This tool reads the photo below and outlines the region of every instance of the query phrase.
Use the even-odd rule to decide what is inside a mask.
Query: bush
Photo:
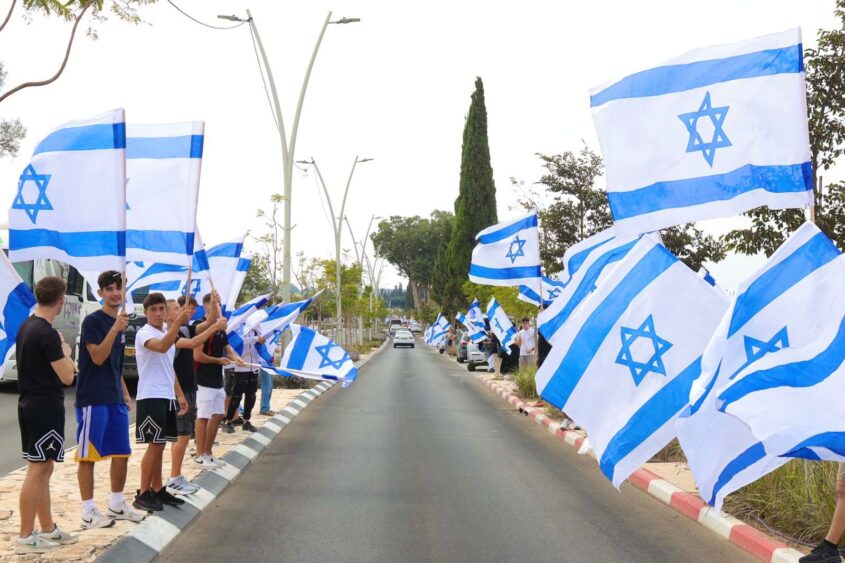
[[[525,399],[532,399],[537,397],[537,393],[535,380],[536,368],[532,366],[518,369],[512,376],[514,382],[515,382],[520,393]]]

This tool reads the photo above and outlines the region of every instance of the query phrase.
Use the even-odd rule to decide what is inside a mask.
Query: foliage
[[[814,49],[804,49],[805,74],[812,169],[816,180],[815,199],[815,220],[820,229],[838,244],[840,248],[845,248],[845,226],[842,221],[845,216],[845,186],[842,182],[822,185],[822,172],[829,169],[845,151],[845,0],[837,0],[834,13],[839,20],[839,28],[832,30],[817,30],[818,46]],[[751,220],[751,227],[733,230],[723,237],[724,244],[731,250],[750,255],[763,252],[769,257],[805,220],[805,211],[800,209],[774,210],[762,207],[743,214]]]
[[[525,399],[534,399],[538,397],[537,393],[535,380],[536,368],[532,366],[519,368],[516,372],[513,373],[512,378],[518,389],[521,395]]]
[[[359,291],[362,277],[362,270],[359,264],[355,263],[349,266],[341,264],[341,285],[340,289],[342,314],[345,318],[361,314],[368,302],[359,295]],[[317,287],[324,290],[322,298],[334,304],[337,293],[336,260],[321,260],[322,270],[321,276],[317,281]],[[333,314],[335,307],[323,307],[324,312]]]
[[[268,265],[268,257],[263,254],[254,254],[252,258],[252,262],[245,278],[238,297],[238,304],[243,303],[263,294],[271,293]]]
[[[541,260],[545,271],[550,275],[562,270],[562,257],[566,249],[577,242],[611,226],[613,222],[606,192],[595,184],[604,171],[602,158],[585,145],[577,155],[569,151],[556,155],[537,155],[546,171],[537,183],[543,190],[527,186],[522,182],[512,179],[513,186],[521,193],[519,204],[527,209],[537,209],[542,227]],[[665,229],[660,233],[665,246],[694,270],[698,270],[704,261],[717,262],[724,258],[725,252],[716,239],[689,224]]]
[[[487,116],[482,79],[478,76],[475,83],[475,90],[471,97],[471,102],[464,129],[463,138],[459,193],[455,203],[455,220],[445,259],[448,274],[445,278],[440,299],[443,306],[448,310],[454,311],[468,304],[460,286],[468,273],[476,234],[485,228],[497,223],[496,192],[490,158],[487,129]]]
[[[264,233],[256,236],[250,232],[249,236],[260,245],[261,252],[254,254],[252,270],[256,265],[256,259],[262,256],[264,269],[260,272],[266,276],[266,285],[271,296],[271,300],[276,301],[280,298],[282,291],[281,285],[283,276],[283,227],[278,216],[284,197],[277,193],[270,196],[271,205],[269,213],[260,208],[256,212],[256,217],[263,220],[265,229]]]

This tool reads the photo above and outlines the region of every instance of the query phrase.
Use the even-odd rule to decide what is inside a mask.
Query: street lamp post
[[[296,143],[302,107],[309,80],[315,60],[328,24],[343,24],[360,22],[360,18],[343,18],[334,21],[330,20],[333,12],[329,11],[320,32],[308,65],[301,88],[295,112],[293,124],[289,140],[286,133],[275,83],[270,65],[251,12],[247,9],[247,19],[243,19],[236,16],[219,15],[218,18],[236,22],[248,22],[253,37],[267,73],[274,112],[281,142],[283,165],[284,201],[284,221],[282,299],[286,302],[290,302],[291,250],[291,206],[293,167]]]
[[[369,309],[372,314],[373,307],[373,293],[376,289],[374,278],[374,273],[372,265],[367,255],[366,246],[372,226],[374,220],[384,218],[373,214],[370,221],[364,238],[361,243],[361,253],[358,252],[358,243],[355,238],[351,225],[348,218],[344,216],[350,235],[352,239],[359,267],[363,272],[364,266],[364,260],[366,260],[367,266],[367,272],[372,288],[369,298]],[[359,330],[363,333],[363,317],[359,317]],[[363,292],[363,275],[359,295]],[[372,330],[367,333],[372,337]]]
[[[343,196],[339,215],[335,216],[331,198],[319,168],[313,156],[310,161],[297,161],[301,164],[313,166],[317,174],[319,181],[327,200],[335,240],[336,260],[336,309],[335,340],[340,343],[342,332],[342,321],[341,288],[342,284],[341,277],[341,246],[342,224],[348,194],[354,172],[357,164],[372,161],[372,158],[366,158],[360,159],[356,154],[347,182]]]

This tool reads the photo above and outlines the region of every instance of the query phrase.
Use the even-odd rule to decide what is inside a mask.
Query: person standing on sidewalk
[[[176,507],[186,502],[168,492],[162,482],[162,460],[166,443],[177,441],[176,414],[184,415],[189,408],[175,374],[173,363],[176,341],[179,329],[189,318],[189,310],[185,308],[170,326],[165,326],[166,308],[166,298],[160,293],[150,293],[144,301],[144,311],[148,321],[136,334],[135,346],[138,369],[138,388],[136,404],[136,443],[148,445],[141,463],[140,487],[132,504],[137,508],[148,511],[162,511],[164,503]]]
[[[252,411],[255,404],[258,385],[258,377],[259,368],[255,367],[261,359],[255,345],[265,343],[265,339],[254,329],[243,336],[243,349],[244,353],[242,357],[245,363],[250,365],[236,366],[233,371],[234,383],[223,428],[224,432],[230,433],[234,432],[233,421],[238,410],[242,398],[244,399],[243,416],[243,431],[255,431],[256,429],[250,422]]]
[[[233,362],[240,364],[244,363],[230,346],[225,331],[218,331],[201,346],[193,350],[198,384],[197,395],[196,454],[193,459],[197,463],[208,468],[219,467],[225,463],[212,455],[212,447],[217,434],[219,424],[225,412],[225,392],[223,388],[223,366]],[[219,298],[208,294],[203,297],[203,305],[210,319],[219,307]]]
[[[63,308],[66,285],[62,279],[55,277],[45,277],[35,285],[35,294],[37,305],[34,314],[21,324],[16,337],[16,361],[19,393],[18,414],[23,456],[26,462],[26,475],[21,487],[19,500],[20,522],[19,536],[15,541],[14,550],[16,554],[42,554],[63,545],[75,543],[79,539],[61,530],[51,517],[50,478],[56,463],[64,460],[64,424],[65,418],[63,385],[72,385],[74,376],[74,366],[71,356],[71,349],[51,324]],[[34,530],[36,514],[41,526],[41,532]]]
[[[271,397],[273,389],[273,374],[264,369],[259,369],[261,397],[259,414],[265,416],[273,416],[277,413],[271,409]],[[274,333],[274,338],[279,338],[278,333]],[[271,357],[270,364],[274,363]]]
[[[171,444],[171,475],[166,484],[167,491],[172,494],[189,494],[200,490],[198,486],[188,481],[182,474],[182,465],[188,444],[195,430],[196,414],[196,398],[197,382],[193,355],[193,351],[220,330],[225,330],[226,322],[223,318],[214,323],[207,321],[190,325],[187,320],[180,328],[175,345],[176,349],[173,364],[177,379],[188,404],[188,412],[176,416],[177,440]],[[187,310],[189,319],[194,315],[198,302],[190,296],[186,306],[186,296],[182,295],[176,300],[167,300],[167,322],[171,325],[178,323],[183,310]]]
[[[800,558],[799,563],[840,563],[841,559],[838,547],[838,543],[845,531],[845,463],[838,463],[837,478],[835,487],[836,503],[831,523],[826,537],[813,549],[811,553]]]
[[[124,489],[131,450],[129,439],[129,412],[132,400],[122,376],[125,341],[124,331],[128,324],[128,316],[122,310],[122,273],[115,271],[105,271],[98,276],[98,293],[103,306],[84,318],[81,328],[76,400],[77,438],[78,447],[74,459],[78,462],[77,477],[82,504],[81,530],[111,527],[115,520],[141,521],[144,515],[132,509],[124,499]],[[97,509],[94,499],[94,463],[109,459],[111,492],[105,516]]]
[[[536,366],[536,357],[535,353],[536,347],[535,336],[528,317],[523,317],[521,320],[522,329],[517,333],[515,340],[519,347],[519,365],[520,369]]]

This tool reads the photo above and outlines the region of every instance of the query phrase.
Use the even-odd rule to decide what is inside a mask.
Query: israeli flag
[[[311,304],[322,292],[322,289],[307,299],[293,303],[283,304],[275,307],[262,309],[257,312],[248,319],[244,325],[244,332],[247,333],[254,330],[260,335],[265,338],[272,334],[273,331],[282,331],[298,317],[302,312],[308,308]]]
[[[557,335],[550,353],[536,375],[537,390],[542,398],[564,411],[587,430],[602,471],[617,487],[675,436],[675,420],[688,403],[691,385],[701,372],[701,355],[728,306],[727,296],[707,283],[664,248],[656,237],[649,235],[642,238],[600,285],[573,314]]]
[[[428,342],[431,345],[438,345],[446,340],[451,325],[448,319],[441,313],[439,313],[437,318],[431,328],[432,328]]]
[[[226,294],[221,293],[221,298],[226,309],[231,310],[235,308],[238,302],[239,295],[247,274],[251,266],[252,260],[252,256],[242,248],[234,267]]]
[[[559,297],[563,290],[566,284],[559,280],[545,276],[541,276],[541,285],[528,286],[524,285],[519,286],[519,293],[516,297],[520,300],[531,304],[538,307],[549,307],[555,299]]]
[[[239,330],[250,317],[258,312],[260,308],[264,307],[269,300],[270,294],[266,294],[258,296],[244,304],[240,307],[232,311],[228,318],[227,327],[227,333],[234,333]]]
[[[473,250],[469,274],[470,281],[480,284],[498,286],[536,285],[541,275],[539,251],[538,218],[534,212],[516,220],[491,226],[481,231],[476,237],[478,243]]]
[[[434,326],[435,325],[429,325],[426,329],[424,333],[424,342],[429,345],[431,345],[431,337],[433,332]]]
[[[126,167],[125,159],[126,133],[124,110],[119,109],[88,119],[66,123],[43,139],[36,147],[31,160],[20,176],[15,197],[9,212],[9,257],[12,262],[40,259],[55,259],[85,271],[124,270],[126,251],[125,195]]]
[[[564,265],[569,275],[568,280],[558,296],[549,306],[538,314],[538,330],[546,340],[553,344],[553,338],[578,307],[597,286],[602,275],[606,275],[636,244],[638,237],[634,236],[624,237],[616,237],[610,228],[584,240],[570,248],[564,256]]]
[[[343,388],[348,386],[357,378],[357,368],[354,364],[348,352],[328,337],[322,335],[309,328],[291,323],[292,341],[285,350],[279,368],[264,368],[267,372],[286,377],[292,375],[310,379],[337,381],[343,382]]]
[[[35,298],[30,290],[20,277],[5,254],[0,251],[0,316],[0,367],[15,352],[15,341],[20,326],[30,315],[31,310],[36,304]]]
[[[189,266],[194,249],[194,237],[204,137],[204,122],[151,125],[131,125],[127,126],[126,153],[127,184],[126,189],[126,253],[129,260]]]
[[[265,343],[257,342],[255,347],[259,357],[259,363],[264,367],[274,367],[274,358],[275,352],[278,347],[283,331],[276,330],[269,338],[265,339]]]
[[[842,353],[840,343],[845,300],[841,287],[845,268],[840,252],[815,225],[806,222],[777,250],[758,271],[740,284],[729,310],[715,334],[705,354],[701,376],[692,388],[689,409],[677,423],[677,432],[703,499],[719,510],[726,495],[754,481],[785,463],[788,456],[845,461],[835,439],[844,429],[841,421],[828,418],[842,412],[830,398],[837,396],[842,386],[841,371]]]
[[[655,231],[665,227],[712,218],[730,216],[764,205],[774,209],[797,208],[813,205],[813,176],[808,129],[802,43],[800,28],[732,44],[697,49],[649,70],[639,72],[591,90],[591,107],[605,162],[608,198],[619,236]]]
[[[458,313],[455,318],[468,329],[468,339],[476,344],[486,337],[486,332],[483,315],[478,300],[474,299],[470,306],[466,315]]]
[[[499,341],[504,351],[509,354],[511,354],[510,345],[514,343],[516,337],[517,331],[506,314],[494,296],[491,300],[488,305],[486,314],[491,330]]]

